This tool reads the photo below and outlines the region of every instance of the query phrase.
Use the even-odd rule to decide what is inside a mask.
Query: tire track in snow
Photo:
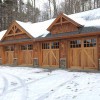
[[[22,97],[24,98],[21,100],[27,100],[28,96],[28,87],[26,87],[30,84],[33,84],[38,82],[39,81],[40,81],[49,77],[51,77],[55,75],[58,75],[56,74],[52,74],[50,75],[49,73],[49,75],[36,80],[26,83],[25,82],[25,81],[18,77],[18,76],[4,72],[3,73],[11,76],[18,80],[20,82],[21,86],[15,87],[14,88],[7,90],[9,89],[6,90],[4,95],[8,94],[9,93],[13,93],[14,90],[14,93],[16,89],[17,90],[23,88],[23,93],[24,93]],[[0,100],[4,100],[6,99],[2,99]]]
[[[78,77],[74,76],[72,78],[64,82],[57,86],[53,89],[44,94],[37,99],[35,100],[46,100],[48,98],[54,93],[60,89],[64,86],[67,85],[65,84],[77,78]]]
[[[28,93],[26,84],[22,79],[17,76],[4,72],[2,72],[18,80],[21,85],[20,88],[16,88],[17,89],[23,89],[23,91],[22,94],[23,92],[22,96],[22,100],[27,100]],[[9,93],[8,91],[10,90],[7,90],[6,90],[4,94],[4,98],[8,92]],[[13,93],[13,90],[15,93],[15,87],[14,89],[11,89]],[[17,92],[17,91],[16,90],[16,92]]]
[[[6,77],[2,74],[1,73],[3,72],[0,72],[0,76],[2,79],[4,83],[3,90],[2,88],[2,93],[0,95],[0,100],[3,100],[3,96],[5,96],[5,94],[8,89],[8,81]]]
[[[4,94],[5,90],[6,92],[8,88],[8,81],[6,77],[5,76],[1,74],[1,73],[0,71],[0,76],[2,79],[4,83],[3,89],[1,94],[0,95]]]
[[[42,80],[52,76],[56,75],[58,74],[51,74],[53,75],[43,77],[39,79],[26,83],[25,83],[28,87],[29,84],[33,84],[38,82]],[[15,91],[14,90],[22,88],[22,86],[18,86],[18,87],[13,88],[5,92],[8,93]]]

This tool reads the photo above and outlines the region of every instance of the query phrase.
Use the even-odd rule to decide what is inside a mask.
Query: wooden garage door
[[[13,64],[14,55],[14,51],[7,51],[5,52],[6,54],[6,64],[11,65]]]
[[[59,67],[59,42],[50,42],[48,43],[43,43],[42,46],[42,66],[56,67]]]
[[[33,65],[33,45],[21,45],[21,59],[22,61],[21,60],[22,65]]]
[[[5,56],[6,64],[11,65],[13,64],[14,56],[14,46],[6,46],[5,49]]]
[[[92,39],[88,39],[76,40],[70,41],[69,57],[69,64],[70,68],[77,69],[97,69],[98,68],[97,65],[98,67],[97,63],[98,59],[97,61],[97,52],[96,39],[94,38],[90,38]]]

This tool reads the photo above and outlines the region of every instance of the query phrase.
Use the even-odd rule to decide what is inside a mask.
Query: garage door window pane
[[[51,48],[54,49],[58,49],[59,47],[59,42],[52,42],[51,44]]]
[[[80,48],[81,46],[81,40],[72,40],[74,41],[70,41],[70,48]]]
[[[94,38],[90,39],[88,39],[84,40],[84,47],[95,47],[96,45],[96,39]]]
[[[14,46],[6,46],[5,49],[5,51],[14,51]]]
[[[42,49],[49,49],[50,48],[50,44],[48,43],[42,43]]]
[[[22,45],[21,48],[21,50],[27,50],[27,45]]]

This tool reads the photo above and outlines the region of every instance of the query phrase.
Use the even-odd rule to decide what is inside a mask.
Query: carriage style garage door
[[[98,64],[97,60],[98,62],[97,57],[97,45],[96,38],[91,38],[87,39],[83,39],[81,40],[82,39],[78,40],[73,40],[69,42],[69,49],[70,47],[69,52],[69,67],[73,69],[97,69],[97,62]]]
[[[33,45],[31,44],[27,44],[29,45],[21,45],[21,64],[24,65],[33,65]]]
[[[42,43],[42,66],[51,67],[59,67],[59,42],[45,42],[47,43]]]
[[[12,65],[13,64],[14,54],[14,46],[13,45],[11,46],[6,46],[5,49],[5,63],[9,65]]]

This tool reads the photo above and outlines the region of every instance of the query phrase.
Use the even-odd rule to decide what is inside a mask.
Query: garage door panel
[[[97,69],[98,68],[97,65],[98,67],[97,52],[96,39],[94,38],[90,39],[88,39],[76,40],[70,41],[69,47],[70,45],[69,54],[70,52],[69,57],[70,60],[68,61],[70,61],[69,66],[70,64],[70,68],[75,68],[79,69],[77,68],[84,69]]]
[[[42,53],[43,57],[42,58],[42,65],[48,66],[46,65],[50,64],[50,62],[49,57],[50,59],[49,55],[50,57],[50,51],[48,50],[43,50]]]
[[[60,66],[59,65],[59,42],[44,42],[46,43],[42,43],[42,66],[56,67]]]
[[[75,67],[80,67],[81,65],[81,49],[70,49],[70,66],[74,67],[77,68]]]
[[[84,68],[88,67],[86,68],[97,68],[97,53],[96,48],[92,48],[94,47],[88,49],[84,49],[84,55],[86,59],[85,60],[86,66],[85,64]]]
[[[26,50],[23,50],[21,54],[22,59],[21,57],[22,60],[22,64],[29,65],[33,64],[33,59],[32,54],[33,56],[33,51],[29,50],[30,51]]]
[[[12,65],[13,64],[14,56],[14,51],[7,51],[5,52],[6,60],[6,64]]]

